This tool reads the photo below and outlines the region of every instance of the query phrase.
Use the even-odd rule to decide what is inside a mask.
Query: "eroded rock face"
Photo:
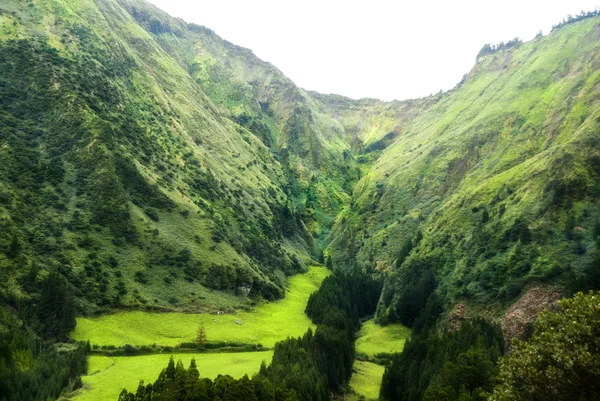
[[[507,351],[511,350],[511,341],[516,338],[522,338],[528,323],[532,323],[541,312],[547,310],[556,308],[557,302],[561,297],[561,292],[553,288],[541,286],[535,286],[528,289],[508,310],[502,319],[501,326],[506,343]]]

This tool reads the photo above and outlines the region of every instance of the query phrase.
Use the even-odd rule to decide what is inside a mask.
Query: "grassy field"
[[[253,312],[239,311],[235,314],[220,315],[173,313],[157,313],[137,311],[116,313],[95,318],[77,318],[77,326],[71,337],[78,340],[89,340],[92,344],[121,346],[125,344],[140,345],[156,344],[173,346],[183,342],[192,341],[200,324],[204,323],[207,333],[208,341],[232,341],[250,343],[260,343],[266,346],[273,346],[276,342],[289,336],[298,336],[304,333],[308,327],[315,328],[304,312],[309,295],[318,289],[322,281],[330,273],[327,269],[320,267],[311,267],[307,273],[290,277],[288,290],[285,299],[260,305]],[[235,324],[235,320],[240,320],[242,325]]]
[[[356,352],[363,353],[369,355],[375,355],[379,353],[394,353],[402,351],[405,342],[410,336],[412,330],[399,324],[393,324],[383,327],[376,324],[372,319],[363,324],[361,331],[361,337],[356,340]]]
[[[365,362],[356,360],[354,363],[354,371],[350,382],[350,386],[358,395],[362,395],[367,399],[378,399],[382,378],[385,368],[382,366],[369,362]]]
[[[71,399],[78,401],[116,401],[122,389],[126,388],[130,391],[135,391],[141,379],[147,383],[155,381],[159,374],[167,365],[170,355],[166,354],[151,355],[128,357],[117,357],[91,356],[89,360],[89,375],[83,377],[84,388],[76,393]],[[201,377],[207,377],[213,379],[220,374],[228,374],[236,378],[242,377],[245,373],[250,376],[258,371],[263,360],[269,363],[272,357],[272,351],[264,352],[232,353],[178,354],[173,355],[176,361],[181,359],[185,367],[189,367],[190,359],[195,358]]]

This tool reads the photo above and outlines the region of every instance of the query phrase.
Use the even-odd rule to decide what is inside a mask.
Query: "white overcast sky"
[[[600,4],[600,0],[495,0],[398,1],[308,0],[300,1],[268,0],[149,0],[155,5],[172,15],[210,28],[223,38],[235,44],[252,49],[257,56],[273,64],[300,87],[325,93],[335,93],[355,98],[372,97],[387,100],[413,98],[452,88],[473,65],[477,53],[485,43],[497,43],[519,37],[524,40],[531,40],[540,29],[547,35],[551,27],[567,15],[596,9]]]

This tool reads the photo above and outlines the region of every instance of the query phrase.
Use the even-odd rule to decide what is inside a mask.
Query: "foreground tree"
[[[198,329],[196,337],[196,345],[198,349],[202,350],[205,346],[207,341],[207,337],[206,330],[203,323],[202,323]]]
[[[494,401],[525,400],[587,401],[600,400],[600,293],[591,293],[587,295],[578,292],[573,298],[559,301],[559,311],[542,313],[536,322],[535,330],[532,337],[527,342],[515,341],[514,352],[502,362],[499,377],[500,383],[495,389],[490,399]]]

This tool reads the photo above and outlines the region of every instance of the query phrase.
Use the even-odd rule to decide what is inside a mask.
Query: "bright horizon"
[[[367,5],[363,2],[334,0],[324,1],[308,0],[301,3],[286,3],[270,0],[201,2],[190,0],[149,0],[155,5],[173,16],[210,28],[225,40],[250,49],[260,58],[271,63],[302,88],[323,93],[333,93],[354,98],[370,97],[385,100],[416,98],[453,88],[473,66],[478,52],[485,43],[496,44],[518,37],[524,41],[531,40],[541,30],[545,36],[552,27],[568,15],[596,9],[600,3],[594,0],[548,1],[530,0],[495,2],[460,0],[454,2],[432,1],[413,4],[379,0],[373,0]]]

